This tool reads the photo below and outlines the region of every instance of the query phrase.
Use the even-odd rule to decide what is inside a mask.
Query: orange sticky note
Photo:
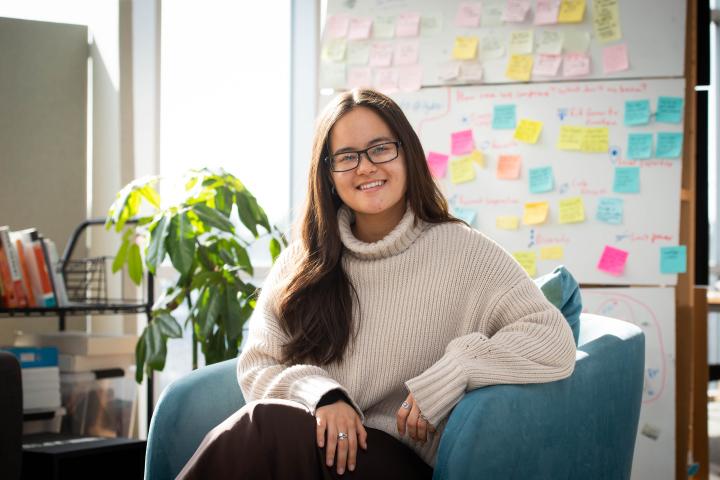
[[[521,157],[518,155],[501,155],[498,162],[496,174],[497,178],[511,180],[518,179],[520,175],[521,161]]]

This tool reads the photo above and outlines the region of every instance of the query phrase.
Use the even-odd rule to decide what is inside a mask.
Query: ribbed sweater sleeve
[[[432,425],[438,425],[467,391],[494,384],[545,383],[565,378],[573,372],[575,361],[575,345],[570,327],[560,312],[544,298],[542,291],[526,276],[512,286],[501,291],[489,302],[479,303],[474,313],[480,316],[480,331],[458,337],[448,344],[442,357],[423,373],[407,381],[406,385],[414,397],[421,411]]]

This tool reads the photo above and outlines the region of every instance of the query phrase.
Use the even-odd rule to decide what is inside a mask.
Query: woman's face
[[[385,163],[372,164],[365,153],[360,155],[360,162],[357,168],[348,171],[331,173],[331,178],[337,193],[345,204],[358,215],[371,215],[397,213],[396,210],[405,211],[406,177],[406,165],[402,147],[398,147],[398,157]],[[377,145],[398,140],[390,128],[380,116],[368,107],[355,107],[339,119],[332,128],[330,136],[330,144],[331,156],[340,153],[364,150]],[[394,147],[390,145],[370,152],[380,159],[382,149]]]

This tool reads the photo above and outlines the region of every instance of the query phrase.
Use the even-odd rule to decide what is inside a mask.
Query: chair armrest
[[[440,443],[434,479],[501,478],[602,478],[625,479],[630,477],[642,396],[644,372],[644,334],[634,325],[611,318],[582,314],[580,325],[580,339],[574,372],[569,378],[551,383],[523,385],[496,385],[475,390],[466,394],[451,413]]]
[[[232,359],[193,371],[188,375],[175,381],[164,390],[157,404],[152,418],[148,436],[145,470],[145,479],[175,478],[200,444],[206,433],[242,407],[245,403],[237,381],[236,373],[237,359]]]

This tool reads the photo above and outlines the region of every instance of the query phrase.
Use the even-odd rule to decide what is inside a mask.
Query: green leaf
[[[215,196],[215,208],[224,214],[225,217],[229,217],[232,211],[233,201],[233,193],[225,186],[217,188]]]
[[[131,279],[136,285],[140,285],[142,281],[143,274],[142,261],[140,249],[137,243],[133,242],[130,246],[127,259],[128,265],[128,273]]]
[[[140,194],[154,207],[159,210],[161,202],[159,194],[151,184],[147,184],[139,190]]]
[[[112,264],[112,273],[115,273],[121,270],[126,261],[130,243],[126,237],[122,242],[116,254]]]
[[[264,227],[269,234],[271,231],[271,227],[268,220],[267,216],[263,209],[258,205],[257,201],[254,196],[247,192],[252,211],[256,222]]]
[[[170,338],[182,338],[183,334],[182,329],[174,317],[168,311],[159,311],[153,315],[154,317],[153,322],[157,323],[162,334]]]
[[[186,211],[173,217],[170,223],[166,247],[172,263],[178,272],[183,276],[188,276],[193,265],[193,261],[196,246],[191,224]]]
[[[274,263],[275,261],[279,256],[281,252],[281,247],[280,242],[276,239],[278,238],[273,237],[270,241],[269,247],[272,258],[272,262]]]
[[[146,260],[146,264],[150,272],[154,274],[164,259],[166,252],[166,239],[168,234],[170,222],[167,215],[163,215],[157,225],[152,232],[150,241],[147,252]]]
[[[136,368],[136,373],[135,377],[138,384],[142,382],[143,378],[144,367],[146,359],[146,335],[147,327],[146,327],[138,340],[135,350]]]
[[[209,207],[202,203],[200,203],[193,206],[193,210],[198,216],[201,221],[207,225],[229,232],[234,232],[234,228],[233,225],[228,218],[223,215],[220,211]]]
[[[224,323],[228,338],[233,339],[239,337],[242,333],[243,320],[241,317],[241,307],[237,297],[238,293],[236,289],[229,287],[225,289]]]
[[[172,311],[178,307],[182,303],[185,298],[186,290],[177,286],[172,286],[165,290],[152,307],[153,313],[154,311],[163,310]]]
[[[236,199],[236,203],[238,210],[238,214],[240,219],[243,224],[253,235],[256,239],[258,237],[257,224],[249,198],[247,191],[237,192]]]
[[[203,338],[207,338],[212,331],[217,321],[220,310],[222,305],[223,289],[219,288],[208,288],[209,298],[207,308],[205,312],[205,318],[203,323],[201,332]]]
[[[147,352],[147,364],[151,369],[160,371],[164,369],[167,351],[167,345],[166,347],[167,338],[163,336],[159,325],[152,321],[146,329],[146,336],[145,341]]]

